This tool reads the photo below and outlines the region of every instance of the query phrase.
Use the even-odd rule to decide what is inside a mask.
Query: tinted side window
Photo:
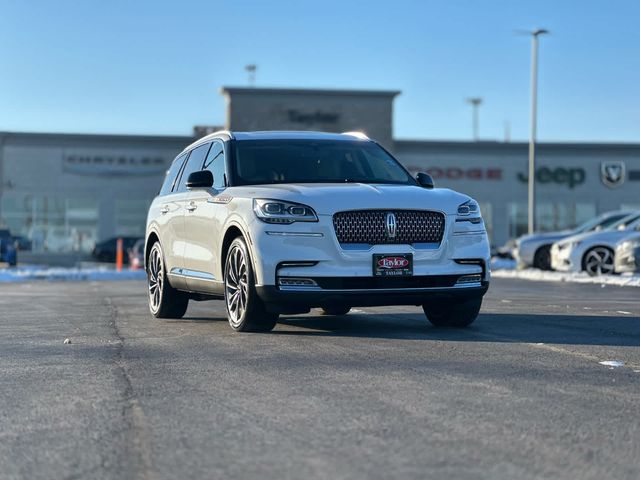
[[[167,173],[159,194],[160,195],[166,195],[171,193],[174,183],[186,156],[186,153],[176,158],[171,165]]]
[[[214,142],[212,147],[208,154],[204,164],[204,168],[212,172],[214,180],[213,188],[220,189],[226,187],[225,174],[225,158],[222,142]]]
[[[187,191],[186,185],[189,175],[194,172],[201,170],[206,156],[211,144],[207,143],[192,150],[181,176],[177,187],[175,191],[179,192],[183,192]]]

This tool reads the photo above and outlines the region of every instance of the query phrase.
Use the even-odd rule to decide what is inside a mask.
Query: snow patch
[[[604,288],[608,285],[619,286],[640,287],[640,275],[636,274],[604,275],[592,277],[584,272],[566,272],[544,271],[532,268],[517,270],[515,261],[502,259],[492,259],[491,265],[493,277],[500,278],[524,279],[534,281],[561,282],[567,282],[589,284],[597,284]]]
[[[6,269],[0,269],[0,283],[18,282],[22,282],[38,280],[51,281],[98,281],[121,280],[141,280],[146,278],[146,272],[143,270],[123,270],[119,272],[114,269],[105,267],[89,268],[51,268],[36,266],[19,266],[21,267]]]
[[[620,367],[624,366],[624,362],[612,360],[608,361],[604,361],[598,362],[600,364],[604,366],[615,367]]]

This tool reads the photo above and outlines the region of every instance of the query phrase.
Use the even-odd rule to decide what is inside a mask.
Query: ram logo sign
[[[626,176],[626,167],[624,162],[620,161],[605,161],[601,163],[601,181],[607,186],[611,188],[617,187],[623,184]]]

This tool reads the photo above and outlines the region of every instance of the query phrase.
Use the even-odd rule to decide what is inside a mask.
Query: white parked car
[[[625,273],[629,272],[636,273],[640,273],[640,233],[625,238],[617,243],[615,250],[615,273]]]
[[[544,232],[527,235],[522,236],[516,240],[515,247],[513,254],[518,264],[518,268],[534,267],[543,270],[551,270],[551,258],[550,251],[553,244],[571,236],[583,233],[603,230],[607,228],[633,213],[630,211],[614,211],[602,214],[584,223],[572,230],[552,232]]]
[[[448,189],[434,188],[431,176],[420,174],[414,179],[384,148],[360,134],[332,134],[309,132],[268,132],[240,133],[220,132],[209,135],[187,147],[172,163],[159,194],[150,205],[146,231],[145,262],[148,278],[150,312],[157,317],[180,318],[185,314],[189,299],[224,299],[230,327],[239,331],[267,331],[273,328],[279,314],[304,313],[317,306],[327,315],[344,315],[354,306],[421,305],[431,323],[441,326],[467,326],[476,319],[490,279],[488,238],[477,202],[467,196]]]
[[[553,270],[578,272],[585,271],[591,276],[614,273],[616,243],[640,231],[640,213],[636,212],[613,225],[609,229],[598,232],[575,235],[553,244],[551,251],[551,262]]]

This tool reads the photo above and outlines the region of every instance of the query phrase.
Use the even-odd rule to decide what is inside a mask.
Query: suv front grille
[[[433,211],[415,210],[359,210],[353,211],[337,212],[333,217],[334,230],[340,244],[366,244],[370,245],[391,244],[441,243],[444,234],[445,218],[442,213]],[[389,213],[395,217],[395,233],[388,223],[393,223],[393,218],[389,220]]]

